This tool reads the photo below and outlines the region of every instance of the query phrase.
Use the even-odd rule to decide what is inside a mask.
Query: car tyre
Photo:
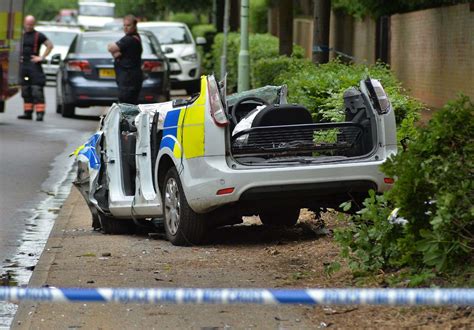
[[[278,209],[270,211],[267,211],[259,213],[260,220],[264,225],[281,226],[289,226],[287,227],[293,226],[297,223],[299,216],[300,212],[300,208],[286,208],[284,209]]]
[[[56,112],[57,114],[61,114],[62,113],[62,109],[61,104],[59,97],[59,93],[57,91],[57,87],[56,89],[56,98],[55,96],[56,102]]]
[[[63,104],[61,108],[62,112],[62,116],[65,117],[69,118],[74,116],[75,112],[75,108],[74,104]]]
[[[164,220],[164,226],[167,239],[174,245],[181,246],[187,246],[195,244],[199,244],[203,242],[206,234],[206,227],[202,214],[195,213],[190,207],[184,194],[177,170],[173,166],[166,174],[162,191],[163,210]]]
[[[130,219],[119,219],[106,215],[102,213],[98,212],[98,218],[100,223],[101,231],[105,234],[117,235],[133,233],[135,227],[133,221]]]

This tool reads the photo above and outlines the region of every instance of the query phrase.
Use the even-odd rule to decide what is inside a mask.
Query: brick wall
[[[374,20],[369,18],[365,18],[364,20],[354,20],[353,47],[353,54],[356,63],[369,63],[367,64],[375,63],[375,52],[376,30],[376,24]]]
[[[409,90],[411,95],[419,99],[431,107],[438,108],[442,106],[449,100],[455,98],[460,91],[474,99],[474,12],[470,8],[470,4],[462,4],[453,6],[432,9],[391,16],[391,35],[390,50],[391,66],[396,75]]]
[[[375,51],[376,29],[376,24],[374,20],[369,18],[366,18],[362,20],[353,18],[352,16],[339,12],[331,11],[330,30],[330,47],[335,50],[353,57],[353,62],[369,64],[375,63]],[[330,58],[331,60],[339,56],[336,52],[331,52]],[[347,58],[343,58],[343,60],[347,60]]]
[[[313,36],[313,18],[295,18],[293,21],[293,43],[302,46],[304,50],[304,56],[308,59],[312,60]]]

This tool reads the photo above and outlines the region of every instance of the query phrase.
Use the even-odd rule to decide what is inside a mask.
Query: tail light
[[[389,112],[391,108],[391,105],[387,95],[384,90],[382,85],[379,80],[367,78],[365,81],[365,83],[369,93],[369,96],[373,104],[376,111],[380,114],[385,114]]]
[[[157,61],[144,61],[142,65],[142,70],[145,72],[164,72],[165,70],[163,62]]]
[[[210,107],[210,113],[216,125],[221,126],[225,126],[229,124],[223,105],[216,80],[212,76],[208,78],[208,87]]]
[[[87,73],[91,73],[91,67],[88,61],[86,60],[72,60],[74,61],[69,61],[67,64],[67,70],[70,71],[82,72]]]

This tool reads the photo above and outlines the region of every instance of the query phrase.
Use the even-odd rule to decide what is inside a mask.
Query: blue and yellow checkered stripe
[[[191,106],[186,107],[169,111],[166,116],[163,125],[163,137],[159,149],[168,148],[173,152],[174,157],[179,158],[183,156],[187,159],[204,156],[205,150],[205,106],[207,93],[203,92],[199,97]],[[201,91],[207,91],[207,81],[205,78],[201,80]]]

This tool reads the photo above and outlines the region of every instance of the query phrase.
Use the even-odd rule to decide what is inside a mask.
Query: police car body
[[[300,208],[309,208],[315,211],[329,207],[337,208],[341,202],[352,200],[359,205],[370,189],[381,192],[390,188],[391,180],[385,177],[378,167],[397,150],[394,113],[380,83],[373,79],[362,80],[358,87],[345,91],[345,120],[338,123],[313,123],[309,111],[302,106],[286,103],[286,86],[269,86],[226,97],[223,85],[212,76],[202,76],[201,81],[201,93],[191,99],[135,106],[124,104],[114,104],[102,120],[100,131],[78,152],[78,176],[76,183],[90,206],[93,216],[93,226],[107,233],[125,233],[135,222],[162,221],[168,239],[176,246],[201,243],[210,227],[238,223],[245,215],[259,215],[264,224],[291,225],[297,223]]]

